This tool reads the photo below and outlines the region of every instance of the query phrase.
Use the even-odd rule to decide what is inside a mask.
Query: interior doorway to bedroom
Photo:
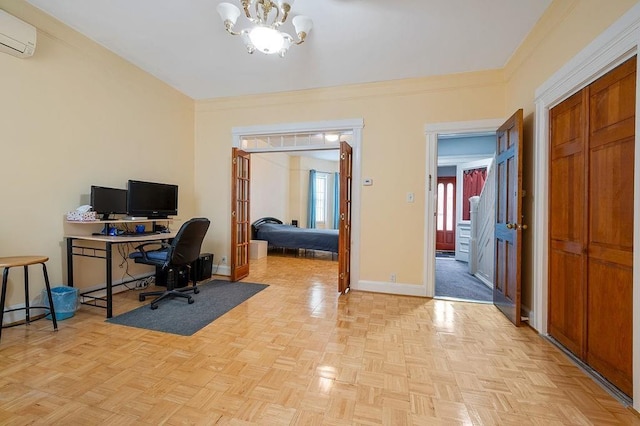
[[[331,123],[325,122],[288,125],[289,131],[273,132],[273,126],[233,129],[234,141],[232,152],[232,212],[230,270],[231,280],[239,280],[249,274],[250,257],[251,231],[254,199],[260,193],[267,193],[272,202],[276,193],[285,207],[281,222],[290,228],[294,222],[301,228],[310,224],[309,220],[302,222],[290,213],[297,202],[289,196],[293,192],[287,183],[287,188],[278,188],[271,177],[256,178],[256,171],[251,168],[251,157],[260,154],[282,154],[287,157],[286,163],[301,163],[306,161],[302,157],[310,157],[310,152],[323,151],[335,151],[339,146],[339,196],[337,201],[329,189],[334,175],[329,175],[328,170],[314,170],[317,179],[306,178],[305,191],[309,182],[324,181],[325,192],[317,191],[327,199],[324,210],[318,207],[319,215],[312,224],[326,228],[317,230],[322,231],[336,222],[331,213],[333,207],[339,205],[339,229],[336,235],[339,249],[331,248],[332,256],[338,257],[338,291],[342,293],[349,291],[351,279],[358,276],[359,264],[351,264],[351,257],[357,257],[359,250],[357,236],[359,232],[359,189],[350,183],[360,176],[359,164],[362,120],[344,120]],[[288,166],[284,175],[282,166],[278,172],[288,180],[296,182],[300,179],[290,178],[297,169]],[[265,191],[257,191],[251,184],[258,181],[268,183]],[[269,166],[274,167],[273,160],[269,160]],[[267,217],[273,217],[274,213],[269,213]],[[303,151],[308,154],[300,156]]]
[[[494,186],[492,168],[496,142],[495,131],[484,133],[454,134],[438,134],[437,147],[438,165],[437,169],[436,190],[435,297],[491,303],[492,299],[493,265],[493,224],[495,214],[494,205],[495,199],[493,190]]]

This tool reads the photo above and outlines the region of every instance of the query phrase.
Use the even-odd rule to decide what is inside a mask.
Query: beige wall
[[[634,0],[555,0],[505,67],[506,85],[506,112],[510,113],[519,108],[524,108],[525,124],[525,144],[523,160],[524,164],[523,186],[529,195],[523,199],[525,223],[529,223],[529,231],[524,234],[523,283],[523,304],[531,307],[532,295],[533,242],[532,233],[536,232],[531,226],[536,196],[533,192],[534,180],[534,154],[533,147],[535,90],[601,33],[638,2]]]
[[[211,217],[216,227],[206,236],[216,254],[229,255],[231,128],[236,127],[282,123],[285,116],[287,123],[363,118],[362,169],[363,176],[374,178],[374,186],[362,189],[361,232],[361,279],[373,281],[388,281],[389,273],[396,272],[398,283],[423,284],[424,238],[425,143],[424,127],[427,122],[459,121],[501,117],[504,111],[504,88],[502,71],[476,73],[285,93],[273,95],[218,99],[196,102],[196,187],[201,196],[201,214]],[[416,192],[416,201],[410,205],[405,202],[406,192]],[[199,188],[215,183],[205,196]]]
[[[290,175],[289,198],[289,214],[287,218],[283,219],[287,223],[291,223],[291,220],[298,220],[299,226],[303,227],[306,222],[307,214],[306,216],[307,204],[304,200],[304,194],[307,194],[308,190],[308,184],[306,189],[300,173],[301,165],[301,156],[292,156],[290,159]]]
[[[262,217],[275,217],[284,220],[288,217],[289,211],[289,190],[290,174],[289,155],[281,153],[270,153],[268,154],[255,154],[251,156],[251,189],[250,220],[252,222]]]
[[[193,101],[20,0],[0,0],[0,8],[38,27],[37,49],[34,56],[26,60],[0,53],[0,141],[3,159],[0,174],[2,185],[2,219],[0,223],[0,256],[39,254],[49,256],[48,269],[52,285],[66,284],[66,259],[63,235],[63,217],[66,212],[89,202],[90,184],[125,188],[129,178],[175,183],[180,186],[180,218],[188,217],[195,213],[193,160],[194,152],[194,110]],[[92,259],[90,272],[81,265],[76,269],[82,286],[104,282],[104,263]],[[22,272],[17,268],[11,271],[7,305],[23,303]],[[34,296],[43,287],[42,274],[35,268],[30,275]],[[125,270],[115,267],[114,280],[119,279]]]

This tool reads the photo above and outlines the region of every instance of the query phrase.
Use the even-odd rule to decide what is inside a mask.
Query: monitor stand
[[[104,224],[103,229],[99,232],[91,234],[93,235],[109,235],[111,228],[109,225],[110,224]]]

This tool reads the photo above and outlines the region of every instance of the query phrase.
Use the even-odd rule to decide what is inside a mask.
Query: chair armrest
[[[151,245],[155,246],[159,246],[157,248],[153,250],[148,250],[151,251],[159,251],[163,249],[167,249],[171,247],[171,245],[165,242],[156,241],[154,242],[150,242],[144,243],[135,247],[135,251],[136,249],[141,255],[143,260],[148,261],[149,261],[148,257],[147,256],[148,251],[144,249],[146,247]]]
[[[161,249],[162,248],[168,248],[171,246],[168,243],[159,241],[152,241],[154,242],[150,242],[144,243],[135,247],[135,249],[141,251],[141,252],[145,252],[145,247],[151,245],[159,245]]]

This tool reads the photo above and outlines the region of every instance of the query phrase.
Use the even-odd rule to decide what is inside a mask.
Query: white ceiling
[[[304,45],[292,46],[285,58],[259,53],[248,55],[240,37],[227,34],[216,10],[219,0],[26,0],[34,5],[194,99],[268,93],[502,68],[552,0],[297,0],[292,8],[292,15],[306,15],[312,18],[314,26]],[[246,18],[238,18],[237,29],[245,28]],[[291,23],[282,27],[293,35]],[[239,5],[239,0],[226,0]]]

